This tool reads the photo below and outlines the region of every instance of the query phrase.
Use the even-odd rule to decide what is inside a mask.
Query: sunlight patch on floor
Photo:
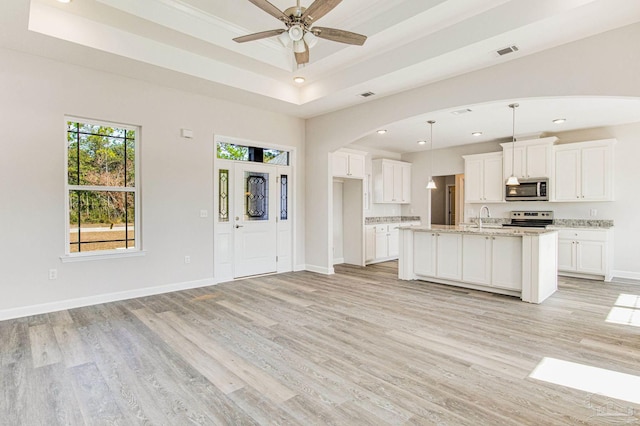
[[[611,323],[636,326],[636,327],[640,327],[640,296],[629,294],[620,294],[614,305],[608,315],[606,321]]]
[[[534,379],[556,384],[587,392],[634,403],[640,404],[640,376],[628,374],[558,359],[544,357],[529,376]]]

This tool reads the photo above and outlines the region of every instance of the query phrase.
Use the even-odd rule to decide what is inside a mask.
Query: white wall
[[[307,199],[306,255],[307,265],[318,271],[330,273],[331,183],[327,154],[391,123],[430,112],[488,102],[519,100],[535,97],[586,96],[623,96],[640,97],[640,79],[637,74],[640,64],[640,55],[635,45],[640,38],[640,23],[581,40],[484,69],[382,98],[363,101],[363,104],[310,119],[306,127],[307,159],[307,176],[315,176],[307,181],[306,192],[314,194],[313,201]],[[327,205],[323,209],[311,210],[320,205]],[[416,189],[421,186],[415,181]]]
[[[296,229],[298,234],[294,265],[304,265],[304,121],[263,110],[166,88],[139,81],[7,50],[0,49],[0,100],[3,138],[0,158],[1,234],[0,261],[0,317],[24,313],[21,308],[35,305],[64,306],[64,301],[75,300],[96,301],[106,294],[117,293],[132,294],[150,288],[175,284],[198,285],[213,282],[213,189],[214,133],[245,139],[295,147],[298,161],[294,176]],[[65,114],[141,126],[140,164],[141,182],[142,244],[147,256],[142,257],[62,263],[59,257],[65,253],[65,123]],[[196,137],[188,141],[179,137],[181,128],[192,129]],[[58,270],[58,280],[47,280],[50,267]],[[209,218],[198,217],[201,209],[210,210]],[[184,255],[191,255],[191,264],[184,264]]]
[[[614,148],[615,166],[615,202],[581,203],[529,202],[488,203],[492,217],[508,218],[510,210],[553,210],[556,219],[599,219],[614,220],[614,276],[640,279],[640,265],[638,254],[640,250],[640,221],[637,216],[640,211],[640,193],[636,186],[640,179],[640,168],[637,163],[640,156],[640,123],[611,127],[590,129],[579,131],[558,133],[544,136],[557,136],[560,143],[566,143],[613,138],[619,140]],[[445,173],[463,173],[464,169],[463,155],[485,152],[494,152],[502,150],[497,143],[486,143],[479,145],[470,145],[437,151],[438,167],[436,174]],[[403,159],[413,163],[414,177],[420,180],[426,179],[424,171],[430,165],[428,152],[403,155]],[[479,204],[465,204],[466,219],[477,216]],[[414,202],[409,208],[419,210],[423,204],[421,200],[427,197],[425,189],[420,197],[414,196]],[[592,208],[597,210],[597,217],[590,216]],[[415,192],[420,192],[418,187]]]
[[[344,238],[343,240],[344,230],[343,216],[344,214],[343,196],[344,180],[334,180],[333,185],[333,260],[333,264],[342,263],[344,262]]]

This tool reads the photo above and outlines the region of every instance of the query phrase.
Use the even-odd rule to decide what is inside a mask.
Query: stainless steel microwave
[[[510,186],[506,186],[505,193],[505,201],[549,201],[548,186],[548,178],[535,178],[533,179],[519,179],[519,185]]]

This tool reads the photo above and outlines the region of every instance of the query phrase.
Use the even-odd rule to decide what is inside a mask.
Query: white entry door
[[[277,203],[276,168],[255,163],[235,164],[234,175],[234,229],[234,278],[274,272],[277,270]]]

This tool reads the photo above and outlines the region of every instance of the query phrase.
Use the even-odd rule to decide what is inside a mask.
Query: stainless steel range
[[[544,228],[549,225],[553,224],[553,211],[512,211],[510,214],[510,218],[511,222],[507,224],[503,224],[503,227],[521,227]]]

